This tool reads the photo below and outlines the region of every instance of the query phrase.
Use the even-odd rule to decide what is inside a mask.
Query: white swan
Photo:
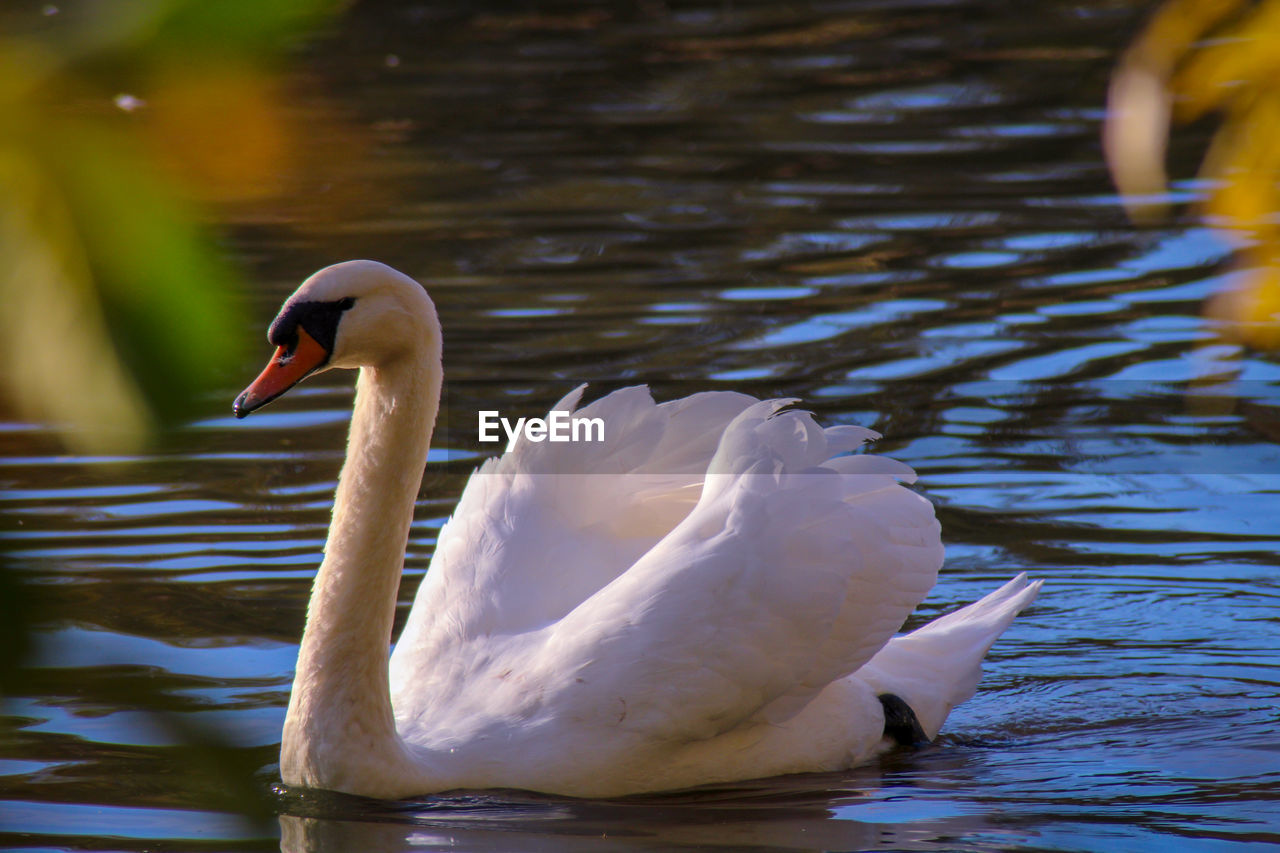
[[[350,261],[316,272],[286,301],[268,336],[279,348],[266,369],[235,402],[241,418],[313,372],[334,367],[360,368],[347,456],[337,488],[329,537],[314,586],[283,734],[280,769],[285,783],[390,799],[461,788],[516,788],[587,797],[611,796],[790,773],[843,769],[874,756],[891,741],[935,736],[950,709],[975,691],[982,655],[1039,589],[1020,576],[987,597],[905,636],[891,637],[934,583],[943,549],[931,504],[897,482],[915,479],[910,467],[883,457],[841,454],[878,435],[853,426],[819,428],[808,414],[732,392],[702,393],[656,406],[645,387],[620,389],[577,413],[605,420],[604,442],[563,444],[522,440],[474,473],[439,541],[399,643],[388,657],[394,611],[410,524],[441,394],[441,332],[434,305],[418,282],[376,261]],[[577,388],[554,408],[573,411],[583,389]]]

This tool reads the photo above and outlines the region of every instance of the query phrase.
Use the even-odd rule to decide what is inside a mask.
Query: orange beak
[[[242,418],[280,396],[308,375],[326,363],[331,354],[299,325],[297,331],[298,341],[292,349],[280,346],[264,370],[234,402],[234,411],[237,418]]]

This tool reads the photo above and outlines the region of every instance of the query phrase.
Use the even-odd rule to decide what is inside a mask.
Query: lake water
[[[0,435],[10,556],[39,593],[38,651],[27,690],[7,698],[0,768],[0,846],[31,850],[290,850],[592,850],[712,847],[759,850],[1217,850],[1280,846],[1280,358],[1219,344],[1199,316],[1203,300],[1229,282],[1226,246],[1192,219],[1136,230],[1124,220],[1100,160],[1098,139],[1107,75],[1143,11],[1125,2],[654,3],[558,5],[537,14],[500,5],[364,3],[305,55],[293,114],[333,177],[266,214],[226,213],[229,246],[252,278],[249,357],[206,411],[146,456],[69,458],[39,426],[4,423]],[[280,300],[313,268],[357,256],[380,258],[428,282],[446,327],[447,413],[422,488],[401,592],[402,616],[427,565],[438,529],[479,456],[474,423],[458,414],[480,407],[538,413],[583,378],[598,392],[646,381],[661,399],[714,387],[801,398],[827,422],[861,423],[885,433],[877,449],[913,464],[942,521],[948,558],[939,582],[911,625],[975,598],[1020,570],[1047,580],[1042,595],[993,649],[978,696],[955,712],[935,745],[845,773],[760,781],[718,790],[596,804],[512,793],[382,803],[270,789],[298,639],[343,447],[352,377],[326,375],[243,423],[231,418],[230,403],[270,354],[262,335]],[[1175,174],[1191,176],[1203,135],[1175,144]],[[255,791],[269,792],[265,819],[238,814]],[[1200,186],[1181,182],[1177,200],[1196,199]]]

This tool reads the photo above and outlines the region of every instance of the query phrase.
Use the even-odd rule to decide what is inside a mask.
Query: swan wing
[[[806,412],[778,410],[790,401],[766,401],[746,408],[725,428],[696,506],[673,530],[620,575],[553,626],[540,656],[541,681],[564,680],[554,705],[557,716],[627,730],[639,738],[702,739],[731,729],[748,720],[777,721],[795,713],[827,684],[860,668],[884,645],[932,585],[943,555],[932,505],[897,482],[914,476],[908,467],[884,458],[865,456],[830,458],[876,435],[856,427],[819,428]]]
[[[488,460],[470,477],[453,515],[441,530],[430,567],[417,595],[392,661],[399,678],[409,678],[409,670],[479,637],[525,633],[553,623],[614,579],[671,531],[697,502],[703,477],[728,422],[757,400],[734,392],[705,392],[657,405],[644,385],[621,389],[579,409],[578,404],[585,386],[578,386],[551,409],[603,422],[603,441],[555,443],[516,439],[501,458]]]

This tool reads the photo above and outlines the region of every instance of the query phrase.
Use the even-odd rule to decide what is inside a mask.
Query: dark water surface
[[[865,424],[886,434],[877,449],[913,464],[942,521],[949,554],[940,582],[913,623],[975,598],[1019,570],[1048,579],[1042,596],[994,649],[978,696],[953,714],[936,745],[843,774],[762,781],[722,791],[586,804],[517,794],[374,803],[290,792],[275,802],[287,815],[256,826],[233,813],[211,756],[182,745],[192,733],[222,733],[262,789],[269,788],[305,605],[343,449],[352,377],[324,376],[243,423],[230,418],[230,402],[269,355],[261,342],[205,415],[149,456],[87,459],[63,456],[39,426],[2,424],[3,499],[18,567],[57,605],[39,625],[39,664],[28,692],[8,698],[0,775],[0,844],[12,848],[97,850],[272,849],[281,833],[289,850],[869,849],[1213,850],[1280,843],[1280,359],[1219,345],[1198,316],[1203,299],[1226,283],[1226,247],[1192,220],[1135,231],[1122,217],[1099,158],[1098,132],[1107,74],[1142,10],[1122,2],[892,2],[559,5],[534,13],[505,6],[361,5],[308,54],[307,87],[293,106],[323,152],[327,126],[360,129],[362,146],[332,160],[333,176],[271,218],[228,215],[232,247],[261,285],[244,336],[258,345],[278,302],[313,268],[351,256],[377,257],[429,282],[446,330],[447,409],[420,495],[401,599],[408,606],[439,529],[476,458],[475,407],[538,414],[583,378],[597,391],[647,381],[662,399],[712,387],[803,398],[825,421]],[[1193,173],[1191,144],[1174,171]],[[138,694],[165,713],[136,709]]]

